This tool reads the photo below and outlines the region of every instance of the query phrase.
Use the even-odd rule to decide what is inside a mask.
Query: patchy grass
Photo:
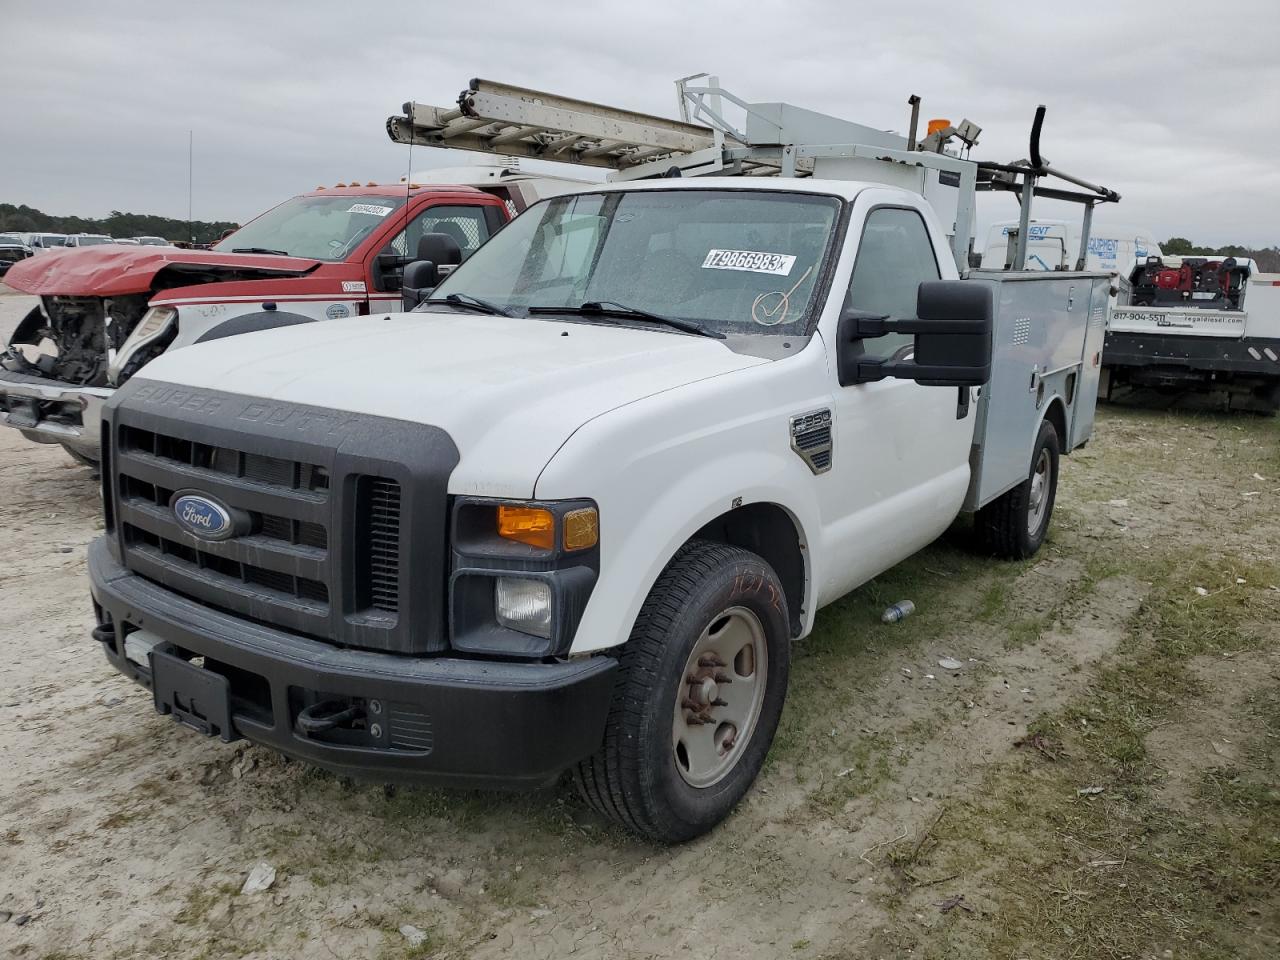
[[[174,918],[175,922],[186,925],[198,924],[204,921],[208,914],[214,907],[239,893],[238,887],[230,882],[210,887],[195,887],[188,892],[183,905]]]
[[[1041,717],[1028,731],[1063,746],[1056,760],[1036,751],[1022,751],[985,777],[983,786],[949,815],[944,833],[927,833],[913,848],[895,850],[889,861],[897,874],[913,883],[923,862],[934,876],[956,876],[981,909],[975,916],[949,916],[916,945],[919,955],[930,957],[1026,956],[1129,957],[1274,957],[1280,942],[1280,681],[1253,698],[1233,737],[1247,736],[1243,763],[1237,769],[1216,769],[1205,774],[1188,809],[1172,809],[1158,798],[1159,772],[1147,757],[1145,738],[1152,730],[1194,711],[1199,684],[1188,664],[1198,655],[1231,653],[1275,641],[1280,595],[1269,589],[1276,568],[1195,554],[1146,561],[1130,557],[1130,570],[1153,584],[1151,593],[1135,613],[1120,649],[1098,670],[1087,691],[1057,714]],[[907,897],[903,909],[921,910],[923,892]],[[1080,790],[1097,785],[1102,793],[1081,795]]]
[[[965,531],[960,523],[950,535],[821,611],[812,634],[794,647],[787,705],[766,764],[766,771],[781,763],[804,765],[812,757],[815,738],[836,739],[837,752],[848,746],[839,734],[832,738],[833,717],[839,718],[848,706],[868,694],[868,685],[885,667],[885,654],[913,649],[920,641],[944,636],[957,621],[963,621],[994,585],[1015,578],[1022,565],[997,563],[974,554],[964,546]],[[917,611],[901,622],[887,626],[879,620],[884,608],[905,598],[914,601]],[[855,766],[857,757],[822,756],[823,769],[835,762]]]
[[[379,960],[424,960],[435,955],[450,944],[450,939],[441,934],[435,925],[418,923],[413,925],[425,935],[423,941],[415,945],[409,943],[397,926],[384,930],[383,942],[378,955]]]

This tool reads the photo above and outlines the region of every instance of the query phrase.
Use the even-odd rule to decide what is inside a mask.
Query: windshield
[[[298,257],[327,261],[344,261],[366,237],[380,226],[385,218],[403,206],[405,197],[336,195],[296,197],[273,208],[215,245],[212,249],[219,252],[272,252]]]
[[[77,246],[83,246],[105,244],[111,244],[115,242],[113,239],[107,237],[85,236],[75,238],[75,242]]]
[[[141,237],[134,240],[141,245],[169,246],[168,241],[161,238],[151,237]]]
[[[62,235],[50,235],[46,234],[39,237],[39,243],[43,246],[47,247],[54,246],[65,246],[67,241],[66,237]]]
[[[839,201],[831,197],[793,192],[733,189],[682,189],[580,194],[552,199],[530,208],[489,241],[440,285],[433,296],[468,295],[521,315],[530,308],[577,307],[589,302],[617,305],[694,322],[723,334],[775,333],[800,334],[806,330],[814,294],[839,214]]]

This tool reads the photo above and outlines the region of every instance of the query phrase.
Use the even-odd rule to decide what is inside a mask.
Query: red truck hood
[[[101,245],[37,255],[14,265],[5,277],[6,284],[23,292],[36,295],[89,296],[115,296],[147,292],[154,288],[156,275],[165,270],[175,276],[163,286],[183,286],[209,276],[225,274],[226,280],[300,277],[318,267],[321,261],[292,257],[162,248],[140,248]],[[185,274],[192,276],[190,281],[177,280]]]

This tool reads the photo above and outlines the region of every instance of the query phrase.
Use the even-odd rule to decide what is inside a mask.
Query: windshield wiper
[[[248,247],[244,248],[233,248],[231,252],[240,253],[260,254],[290,256],[289,251],[258,247]]]
[[[452,293],[442,298],[431,298],[421,301],[425,304],[443,304],[464,309],[469,309],[505,317],[512,317],[513,315],[509,310],[469,294]]]
[[[637,319],[664,325],[689,333],[717,339],[726,339],[726,335],[706,327],[694,321],[658,314],[612,301],[588,301],[576,307],[532,306],[528,308],[528,314],[565,314]]]

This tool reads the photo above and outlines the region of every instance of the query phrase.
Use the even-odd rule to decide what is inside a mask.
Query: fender
[[[9,339],[9,344],[34,344],[39,342],[38,331],[48,323],[41,308],[37,306],[32,309],[17,326]]]
[[[1069,435],[1071,425],[1070,408],[1061,394],[1054,392],[1044,405],[1042,415],[1036,425],[1036,432],[1029,441],[1033,443],[1042,423],[1047,419],[1054,423],[1055,430],[1061,434],[1060,439],[1061,455],[1066,456],[1070,451],[1070,439]],[[1059,411],[1057,418],[1052,419],[1055,408]],[[1056,420],[1061,419],[1061,426]]]
[[[233,317],[216,325],[199,336],[195,342],[200,343],[248,333],[308,323],[317,322],[314,318],[294,313],[278,311],[259,311]]]
[[[807,474],[807,468],[794,454],[746,449],[656,484],[648,483],[650,469],[628,469],[625,497],[643,497],[644,522],[629,523],[607,502],[601,502],[601,577],[589,601],[571,650],[575,654],[613,647],[626,642],[643,603],[664,568],[685,543],[704,525],[737,507],[763,502],[778,506],[792,519],[801,548],[805,571],[800,637],[811,631],[816,610],[815,584],[819,582],[809,532],[821,529],[815,503],[795,503],[795,491],[807,489],[804,482],[788,482],[789,474]]]
[[[821,544],[820,498],[812,496],[816,483],[837,482],[831,474],[815,477],[806,462],[790,447],[789,422],[792,416],[833,404],[821,338],[815,337],[795,355],[696,380],[612,410],[585,423],[566,440],[544,468],[534,487],[540,499],[574,498],[593,490],[600,513],[601,574],[574,639],[572,653],[604,649],[625,643],[643,603],[662,570],[683,544],[705,524],[740,505],[774,503],[791,518],[802,546],[805,580],[800,620],[801,636],[811,629],[822,571],[812,554]]]

